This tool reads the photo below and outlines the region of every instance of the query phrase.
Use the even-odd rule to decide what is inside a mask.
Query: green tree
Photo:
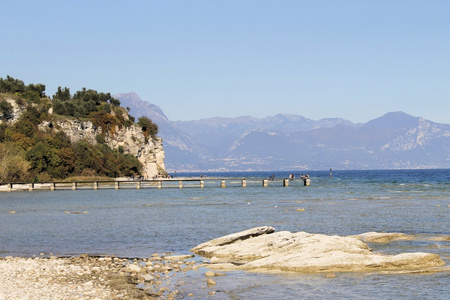
[[[57,92],[53,95],[52,99],[54,100],[67,101],[71,99],[70,89],[66,87],[63,89],[62,90],[61,86],[58,86]]]
[[[121,103],[120,100],[114,98],[110,98],[109,100],[110,104],[114,106],[119,107]]]
[[[15,130],[29,137],[32,137],[37,131],[38,133],[38,125],[40,124],[41,120],[41,114],[39,110],[35,107],[31,106],[30,105],[20,117],[18,121],[14,125],[14,130]]]
[[[62,115],[66,115],[66,111],[64,103],[59,100],[53,100],[53,113],[55,114]]]
[[[11,76],[7,75],[6,79],[0,78],[0,92],[7,93],[23,93],[25,90],[25,85],[23,81],[21,80],[15,79]]]
[[[29,164],[25,158],[25,152],[21,148],[17,146],[12,143],[0,143],[0,182],[16,182],[23,181],[27,180]]]
[[[143,167],[142,164],[137,158],[130,154],[125,154],[121,163],[119,166],[119,170],[123,176],[134,176],[140,174],[141,171]]]
[[[13,117],[13,107],[9,102],[5,100],[1,100],[0,103],[0,120],[6,121],[12,119]]]
[[[49,174],[54,178],[65,178],[71,174],[75,169],[75,155],[72,149],[67,147],[59,149],[55,152],[59,160],[52,160],[52,167],[49,171]]]
[[[143,116],[138,119],[138,123],[137,123],[141,128],[144,134],[146,141],[148,141],[148,136],[155,138],[158,132],[158,128],[157,124],[153,123],[148,117],[144,116]]]
[[[50,151],[47,147],[43,142],[40,142],[35,146],[26,152],[26,158],[30,163],[30,170],[35,172],[36,173],[40,173],[48,170],[49,165],[51,161],[51,157],[52,155]]]
[[[26,86],[25,90],[28,91],[37,93],[39,98],[44,98],[45,96],[45,92],[46,86],[43,84],[30,84]]]
[[[76,174],[82,174],[83,169],[93,169],[93,168],[95,164],[96,156],[92,148],[94,147],[85,141],[79,141],[75,143],[71,147],[75,156],[75,160],[76,160],[74,172]]]
[[[27,90],[22,94],[23,98],[24,98],[28,100],[33,103],[38,104],[40,103],[40,97],[38,92],[37,91]]]

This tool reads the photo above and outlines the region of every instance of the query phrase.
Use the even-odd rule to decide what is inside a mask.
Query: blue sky
[[[401,111],[437,122],[450,124],[450,1],[378,0],[280,1],[250,0],[108,1],[12,1],[0,0],[1,11],[0,77],[12,76],[28,83],[46,83],[48,95],[53,95],[58,86],[68,86],[73,93],[83,87],[114,93],[137,92],[142,99],[160,106],[170,120],[192,120],[217,116],[232,117],[247,115],[262,117],[283,113],[297,114],[313,119],[340,117],[356,122],[365,122],[391,111]]]

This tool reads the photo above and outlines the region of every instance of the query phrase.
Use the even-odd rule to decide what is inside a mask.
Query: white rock
[[[155,277],[149,274],[146,274],[141,277],[145,280],[143,281],[147,281],[146,282],[152,281],[156,278]]]
[[[236,265],[236,269],[263,270],[310,272],[328,272],[351,271],[380,270],[415,269],[440,266],[445,264],[438,254],[422,253],[408,253],[396,255],[385,255],[372,253],[369,247],[362,241],[353,237],[331,236],[320,234],[312,234],[304,232],[293,233],[286,231],[260,235],[249,238],[247,234],[253,230],[248,230],[243,232],[231,235],[204,243],[192,249],[193,252],[208,257],[216,257],[220,264],[232,263]],[[243,239],[238,237],[247,237]]]
[[[141,270],[142,269],[138,266],[134,264],[129,264],[127,267],[128,272],[133,273],[139,273]]]
[[[166,260],[177,261],[181,261],[189,259],[194,257],[194,255],[173,255],[171,256],[164,256],[162,257]]]

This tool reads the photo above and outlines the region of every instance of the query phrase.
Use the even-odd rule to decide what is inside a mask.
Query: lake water
[[[376,171],[333,171],[333,178],[329,178],[329,172],[311,171],[311,186],[305,187],[298,178],[287,187],[282,186],[281,179],[288,176],[289,172],[274,172],[276,177],[266,189],[262,187],[261,180],[270,176],[273,172],[233,173],[208,173],[207,178],[226,178],[227,188],[220,188],[220,180],[206,181],[204,189],[187,187],[182,189],[176,187],[159,189],[71,190],[0,193],[0,256],[28,256],[50,253],[57,255],[102,254],[129,257],[147,257],[155,253],[191,254],[189,249],[201,243],[221,236],[259,226],[270,225],[277,230],[302,231],[332,235],[353,235],[371,231],[400,232],[416,236],[413,241],[398,241],[387,244],[368,244],[377,252],[392,254],[404,252],[437,252],[449,265],[450,261],[450,241],[433,241],[434,237],[450,236],[450,170],[382,170]],[[448,271],[432,274],[337,273],[335,278],[325,278],[324,274],[261,274],[245,272],[227,272],[226,276],[216,277],[218,293],[210,297],[195,281],[205,280],[203,271],[186,274],[189,279],[180,298],[187,297],[188,291],[203,298],[220,299],[332,299],[340,298],[361,299],[448,299],[450,295],[450,275]],[[248,182],[246,188],[240,187],[240,180],[233,177],[246,177]],[[186,173],[176,176],[199,176]],[[74,214],[68,212],[89,212]],[[305,208],[301,213],[297,208]]]

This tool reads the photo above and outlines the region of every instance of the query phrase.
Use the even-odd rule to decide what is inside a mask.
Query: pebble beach
[[[134,259],[110,257],[93,257],[85,255],[77,257],[58,257],[54,256],[25,258],[8,256],[0,259],[0,299],[10,300],[19,299],[145,299],[175,299],[180,291],[173,289],[174,286],[183,286],[182,272],[198,269],[194,262],[184,260],[188,257],[162,257],[156,254],[150,258],[146,259]]]

